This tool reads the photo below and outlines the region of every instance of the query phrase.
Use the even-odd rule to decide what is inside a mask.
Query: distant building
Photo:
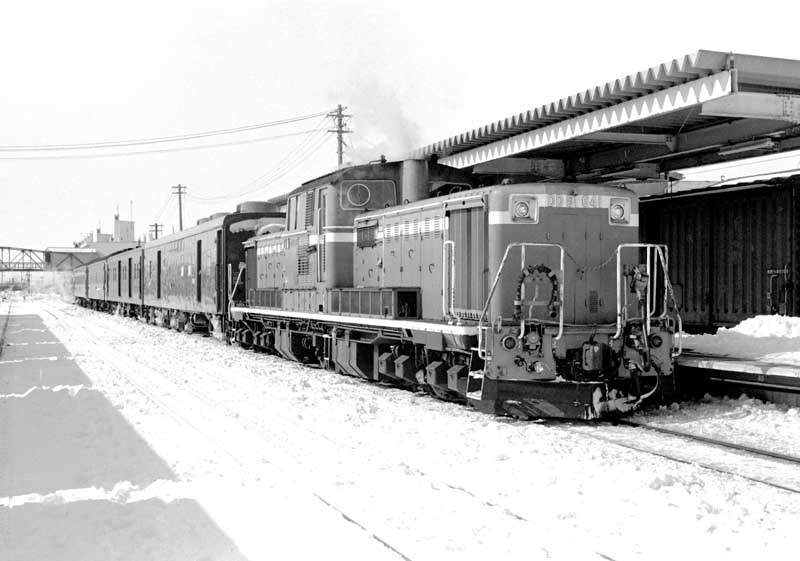
[[[120,220],[118,214],[114,216],[114,234],[103,234],[99,227],[93,232],[88,234],[80,241],[75,244],[77,248],[95,251],[96,258],[100,258],[122,250],[132,248],[140,244],[135,240],[134,227],[134,221],[128,221]]]
[[[134,229],[134,221],[125,221],[119,219],[119,215],[115,215],[114,220],[114,232],[113,241],[120,242],[132,242],[135,240]]]

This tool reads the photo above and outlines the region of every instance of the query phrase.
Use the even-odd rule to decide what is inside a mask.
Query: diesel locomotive
[[[427,160],[409,160],[350,167],[311,181],[276,202],[286,208],[285,223],[267,225],[245,243],[244,300],[232,302],[229,317],[230,336],[240,344],[269,350],[283,357],[371,380],[422,388],[441,398],[465,401],[481,410],[520,417],[563,417],[589,419],[637,408],[648,396],[673,388],[674,337],[679,328],[667,272],[667,250],[663,246],[639,243],[638,202],[632,191],[612,186],[563,183],[508,183],[480,187],[471,175]]]
[[[266,203],[244,203],[232,214],[216,216],[195,227],[74,270],[75,295],[80,303],[97,308],[116,308],[129,315],[187,331],[202,328],[245,347],[265,350],[293,360],[365,379],[425,390],[439,398],[465,402],[483,411],[523,418],[540,417],[595,418],[632,411],[648,398],[674,389],[673,362],[680,325],[667,273],[667,248],[639,242],[639,204],[633,192],[614,186],[567,183],[546,183],[476,175],[428,160],[380,161],[339,170],[308,182],[287,195]]]

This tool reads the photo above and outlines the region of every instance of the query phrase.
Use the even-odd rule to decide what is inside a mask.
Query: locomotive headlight
[[[612,198],[609,207],[609,222],[613,224],[627,224],[630,220],[630,200],[625,198]]]
[[[538,209],[537,198],[525,195],[511,195],[509,205],[510,214],[513,221],[528,222],[538,223]]]
[[[524,201],[519,201],[515,203],[514,210],[514,216],[518,218],[528,218],[530,215],[530,207],[528,203]]]

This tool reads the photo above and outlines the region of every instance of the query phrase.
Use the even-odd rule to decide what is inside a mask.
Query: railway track
[[[567,427],[564,423],[553,423],[553,428],[559,427],[632,450],[685,464],[694,465],[717,472],[738,477],[785,491],[800,494],[800,472],[792,476],[785,473],[790,468],[796,469],[800,462],[800,457],[664,428],[645,423],[624,419],[606,423],[598,423]],[[308,441],[327,447],[336,446],[326,435],[305,431]],[[146,358],[125,353],[126,359],[146,368],[154,367]],[[211,377],[227,386],[230,382],[210,371],[201,368],[196,374]],[[724,451],[723,459],[709,459],[708,447]],[[257,425],[256,420],[239,410],[236,414],[251,425]],[[194,398],[211,405],[209,397],[190,390]],[[526,518],[517,513],[506,510],[506,514],[522,520]],[[640,436],[645,432],[658,436],[662,441]],[[227,412],[229,408],[216,402],[215,407],[220,407]],[[61,319],[48,310],[48,314],[57,320]],[[687,453],[687,443],[691,443],[693,449]],[[441,483],[442,479],[434,476],[434,480]],[[479,496],[472,497],[486,504]],[[746,466],[739,465],[744,458]],[[423,472],[423,478],[432,476]],[[465,488],[460,491],[470,494]],[[611,429],[610,433],[602,429]]]
[[[796,456],[758,448],[723,440],[674,430],[646,423],[642,423],[635,421],[621,419],[614,422],[619,425],[640,428],[677,437],[687,438],[696,441],[711,444],[723,448],[744,452],[758,456],[781,460],[793,464],[800,465],[800,456]]]
[[[739,477],[753,482],[800,495],[800,457],[780,453],[726,441],[623,419],[598,424],[563,427],[570,431],[611,444],[684,464],[693,465],[719,473]],[[657,438],[644,437],[645,432]],[[712,459],[709,449],[715,450]]]
[[[5,346],[5,341],[6,333],[13,305],[12,301],[7,301],[7,307],[4,314],[4,318],[2,319],[3,325],[0,331],[0,358],[2,358],[3,351]]]

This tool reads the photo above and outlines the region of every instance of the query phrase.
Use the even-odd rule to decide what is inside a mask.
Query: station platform
[[[800,366],[722,355],[708,355],[687,351],[676,360],[676,374],[679,387],[692,393],[724,394],[734,396],[744,394],[767,401],[794,406],[800,406]]]

